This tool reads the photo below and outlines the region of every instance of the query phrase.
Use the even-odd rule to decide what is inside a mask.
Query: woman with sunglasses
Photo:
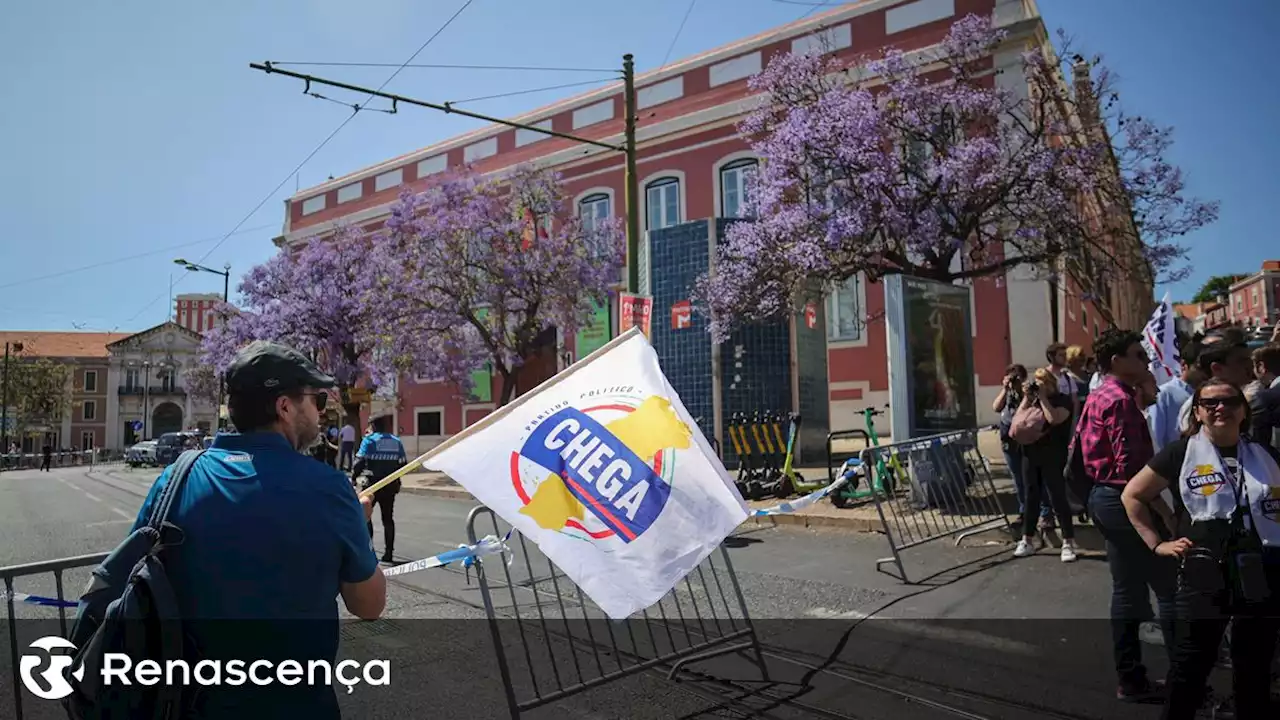
[[[1247,440],[1248,408],[1241,388],[1217,378],[1204,383],[1193,395],[1191,429],[1184,437],[1165,446],[1124,488],[1122,500],[1134,527],[1157,555],[1176,558],[1180,564],[1175,609],[1175,638],[1163,719],[1193,718],[1204,701],[1208,676],[1216,663],[1223,635],[1230,621],[1234,695],[1238,719],[1275,718],[1270,708],[1270,668],[1280,626],[1280,467],[1270,449]],[[1149,505],[1168,487],[1177,505],[1176,528],[1156,519]]]

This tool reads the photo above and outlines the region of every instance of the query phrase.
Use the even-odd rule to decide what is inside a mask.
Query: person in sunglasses
[[[368,620],[379,618],[386,606],[386,582],[365,529],[373,500],[359,498],[345,474],[304,454],[320,433],[320,413],[335,382],[298,351],[276,343],[256,341],[241,349],[225,373],[230,418],[238,433],[219,433],[193,466],[168,518],[183,530],[182,543],[168,547],[165,565],[184,621],[191,665],[198,659],[284,662],[335,661],[339,642],[338,596],[352,615]],[[337,718],[341,717],[332,685],[302,683],[291,687],[277,683],[265,686],[251,684],[202,687],[190,716],[206,718],[278,717]],[[168,470],[157,479],[139,513],[135,530],[146,523],[168,477]]]
[[[1275,718],[1270,706],[1270,669],[1280,627],[1280,466],[1272,449],[1248,440],[1249,409],[1241,388],[1222,379],[1209,379],[1194,392],[1191,426],[1186,436],[1164,447],[1125,487],[1122,500],[1133,525],[1155,555],[1176,559],[1180,566],[1174,609],[1174,642],[1167,682],[1168,697],[1163,719],[1193,718],[1204,702],[1207,679],[1218,658],[1223,635],[1230,620],[1236,718]],[[1178,527],[1166,527],[1151,511],[1150,505],[1166,487],[1173,490]]]

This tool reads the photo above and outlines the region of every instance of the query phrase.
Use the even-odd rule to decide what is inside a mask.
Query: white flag
[[[444,472],[528,538],[613,619],[622,619],[657,602],[714,550],[747,516],[747,508],[733,481],[660,370],[657,355],[639,329],[634,328],[423,457],[424,467]]]
[[[1150,368],[1158,384],[1162,386],[1176,377],[1180,377],[1182,371],[1180,357],[1176,345],[1175,313],[1170,302],[1170,297],[1167,292],[1162,301],[1158,304],[1144,330],[1142,344],[1150,360]]]

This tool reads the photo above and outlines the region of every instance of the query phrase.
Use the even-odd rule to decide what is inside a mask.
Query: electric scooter
[[[808,493],[825,487],[820,479],[806,480],[802,474],[793,469],[795,447],[802,420],[800,415],[796,413],[790,413],[788,435],[785,444],[786,451],[782,471],[782,477],[775,497],[782,498],[787,497],[794,493]],[[783,446],[781,439],[781,431],[775,422],[774,429],[779,439],[779,445]]]
[[[781,483],[782,473],[778,463],[777,452],[770,434],[771,415],[767,412],[757,412],[752,415],[751,422],[751,432],[761,456],[762,464],[751,499],[757,500],[770,495],[776,495],[777,489]]]
[[[860,456],[846,460],[838,475],[848,477],[849,481],[829,497],[836,508],[843,508],[854,502],[862,501],[875,495],[885,496],[893,492],[900,472],[905,478],[905,470],[896,456],[891,454],[887,463],[883,457],[878,458],[868,487],[860,488],[861,480],[866,478],[868,470],[862,463]],[[878,435],[875,430],[873,417],[884,414],[883,410],[868,407],[862,410],[866,427],[866,435],[872,447],[880,447]]]
[[[729,420],[728,431],[732,445],[739,462],[738,474],[735,480],[735,484],[741,496],[745,498],[750,496],[755,474],[754,463],[749,442],[746,437],[744,417],[738,413],[734,413]]]

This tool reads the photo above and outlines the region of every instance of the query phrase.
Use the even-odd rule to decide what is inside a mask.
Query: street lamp
[[[12,347],[13,353],[21,353],[24,349],[23,343],[19,342],[10,343],[6,341],[3,365],[3,375],[2,384],[3,388],[0,392],[0,453],[7,454],[9,450],[8,445],[8,388],[10,351]]]
[[[224,305],[229,302],[229,290],[230,264],[225,264],[222,271],[188,261],[179,257],[172,262],[194,272],[202,271],[222,276],[224,280],[224,290],[223,297]],[[219,429],[222,423],[221,410],[225,397],[225,380],[219,373],[219,393],[217,405],[215,410],[217,417],[216,422]],[[226,320],[224,311],[223,319],[224,325]]]

